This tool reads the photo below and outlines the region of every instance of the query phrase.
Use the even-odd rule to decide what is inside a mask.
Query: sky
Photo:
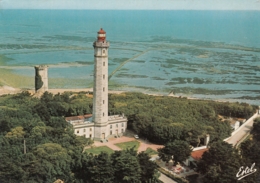
[[[260,10],[260,0],[0,0],[0,8],[3,9],[109,9],[118,10],[141,9],[145,9],[152,10],[150,9],[161,10]]]

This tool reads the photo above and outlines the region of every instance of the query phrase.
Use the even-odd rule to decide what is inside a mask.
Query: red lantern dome
[[[106,39],[106,33],[102,28],[97,32],[98,34],[97,40],[100,41],[105,41]]]

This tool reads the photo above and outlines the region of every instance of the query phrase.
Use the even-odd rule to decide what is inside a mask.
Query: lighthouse
[[[75,135],[84,136],[91,139],[98,140],[103,142],[107,142],[111,137],[117,138],[121,137],[125,132],[127,128],[127,117],[123,114],[112,115],[108,115],[108,53],[108,49],[110,45],[106,40],[106,32],[101,28],[97,33],[97,39],[93,42],[94,52],[94,74],[93,97],[93,106],[92,115],[77,116],[67,117],[66,120],[73,125]]]
[[[95,124],[95,137],[93,138],[100,139],[104,139],[106,135],[106,128],[108,121],[108,54],[109,42],[106,41],[106,32],[101,28],[98,32],[97,36],[97,40],[93,43],[94,51],[94,78],[93,95],[94,93],[93,100],[93,119],[92,119]]]

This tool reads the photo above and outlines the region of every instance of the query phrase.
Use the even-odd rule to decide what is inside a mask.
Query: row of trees
[[[61,96],[53,96],[47,93],[40,99],[32,97],[27,91],[21,94],[1,96],[0,99],[0,155],[1,160],[0,169],[0,182],[53,182],[57,179],[65,180],[67,182],[72,182],[76,179],[73,173],[73,167],[79,162],[83,149],[83,147],[92,143],[90,139],[75,136],[73,128],[61,117],[59,117],[60,114],[52,112],[60,110],[60,108],[55,106],[59,106],[58,98]],[[43,106],[42,108],[38,106]]]
[[[184,98],[180,98],[161,96],[152,96],[139,93],[122,93],[124,94],[117,95],[113,94],[109,95],[109,108],[112,113],[125,113],[128,118],[128,127],[137,133],[155,143],[164,144],[170,141],[179,140],[183,140],[188,142],[194,146],[198,146],[202,142],[206,134],[210,134],[211,141],[216,141],[221,140],[229,136],[231,132],[230,124],[227,120],[222,122],[219,119],[219,115],[237,117],[247,118],[254,113],[257,107],[246,104],[217,102],[201,100],[189,100]]]
[[[148,154],[143,152],[137,154],[135,150],[131,149],[127,149],[129,150],[116,151],[110,155],[104,152],[96,156],[85,154],[81,155],[83,160],[80,166],[77,167],[76,176],[80,178],[86,182],[105,183],[138,183],[154,182],[152,183],[160,182],[158,179],[157,165],[153,162],[149,160],[150,158]]]
[[[125,151],[117,151],[110,155],[103,153],[99,155],[88,154],[83,152],[84,147],[93,143],[92,140],[83,137],[75,136],[73,127],[65,121],[64,116],[78,115],[87,113],[91,113],[92,99],[83,94],[75,94],[68,93],[53,95],[49,93],[44,93],[41,98],[32,97],[29,93],[25,92],[15,95],[6,95],[0,97],[0,156],[1,161],[0,166],[0,182],[6,183],[13,182],[25,183],[53,182],[58,179],[68,182],[82,183],[109,182],[118,182],[122,183],[126,182],[144,182],[149,181],[158,183],[156,165],[150,161],[148,154],[142,153],[137,154],[133,149]]]

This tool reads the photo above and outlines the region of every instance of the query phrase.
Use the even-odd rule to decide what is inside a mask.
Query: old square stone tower
[[[44,92],[48,91],[48,66],[46,65],[37,65],[39,66],[35,66],[35,92],[39,94],[39,95],[44,93]]]

